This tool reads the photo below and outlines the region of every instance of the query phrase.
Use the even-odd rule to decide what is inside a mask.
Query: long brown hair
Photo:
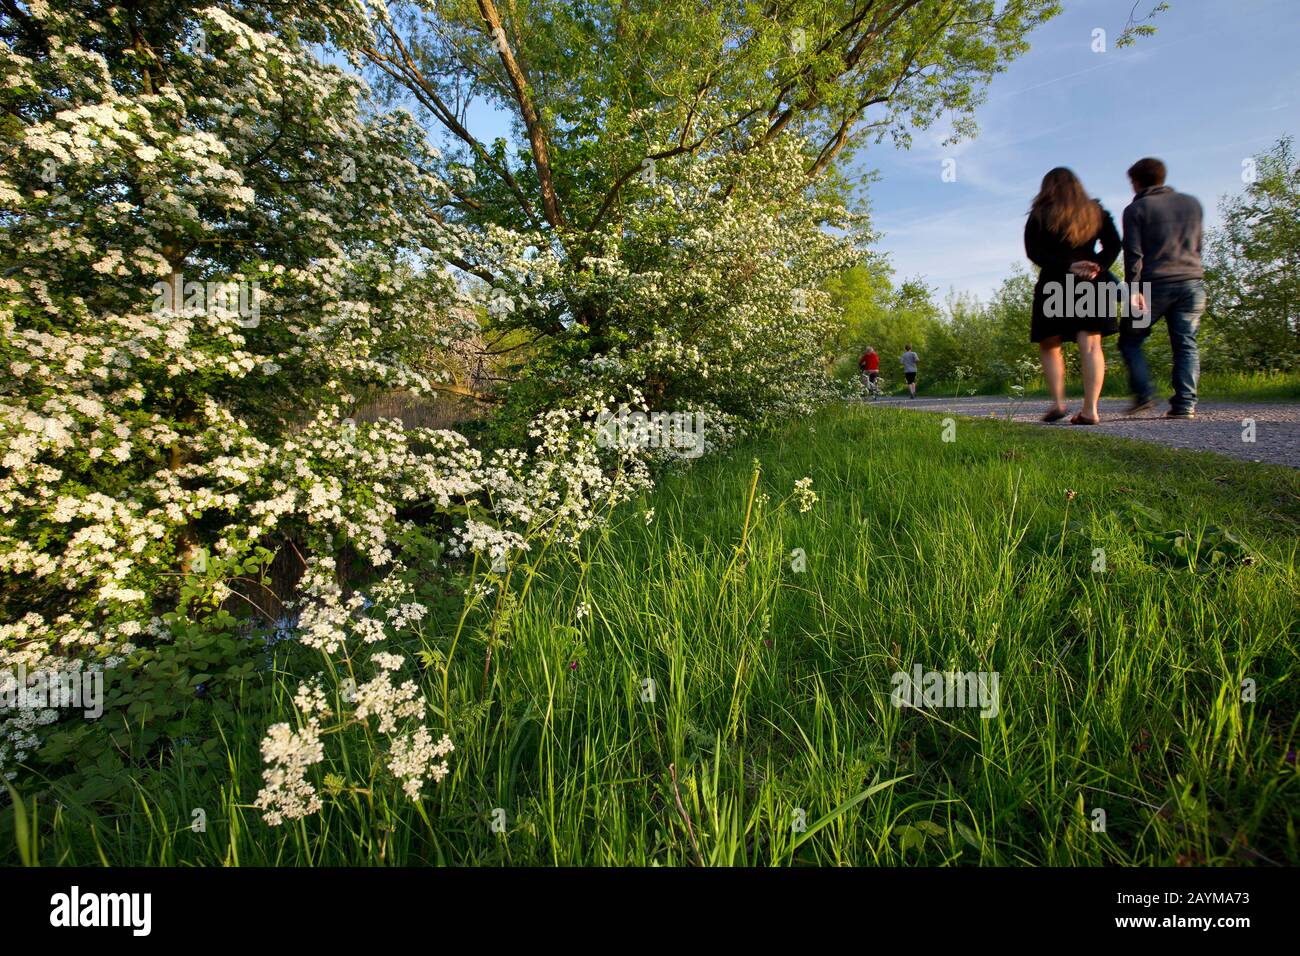
[[[1080,247],[1099,234],[1102,223],[1102,214],[1098,204],[1089,197],[1078,177],[1068,168],[1058,167],[1049,171],[1043,178],[1040,191],[1033,201],[1030,212],[1047,231],[1061,237],[1072,247]]]

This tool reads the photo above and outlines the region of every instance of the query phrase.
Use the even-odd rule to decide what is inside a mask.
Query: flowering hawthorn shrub
[[[753,152],[659,162],[655,174],[630,191],[622,222],[601,231],[582,260],[549,265],[547,288],[535,273],[519,286],[498,283],[499,295],[531,294],[526,305],[491,315],[496,328],[527,330],[544,326],[562,303],[572,302],[579,313],[601,317],[589,323],[574,322],[537,346],[519,380],[509,387],[510,410],[526,419],[540,407],[569,403],[586,406],[599,396],[638,394],[641,408],[703,416],[706,448],[715,448],[767,421],[805,413],[835,392],[827,373],[840,318],[822,284],[860,259],[866,222],[839,203],[822,197],[801,180],[802,144],[788,136]]]
[[[795,138],[782,138],[756,151],[659,164],[654,181],[641,184],[640,193],[626,211],[622,231],[604,233],[602,255],[586,263],[585,294],[599,300],[616,334],[607,350],[582,363],[581,369],[609,391],[622,379],[642,383],[651,407],[705,409],[721,435],[766,419],[805,413],[829,392],[825,371],[838,317],[821,285],[860,259],[863,221],[839,204],[822,199],[809,188],[802,171],[803,147]]]
[[[466,253],[456,264],[497,290],[491,316],[513,362],[506,427],[574,394],[638,389],[654,412],[708,413],[716,441],[766,418],[801,412],[829,391],[823,368],[836,314],[820,290],[823,280],[856,261],[853,238],[870,239],[863,221],[837,206],[850,192],[845,163],[872,138],[908,142],[911,131],[947,116],[958,136],[968,134],[988,81],[1028,48],[1027,33],[1060,11],[1054,0],[994,0],[738,3],[531,0],[527,3],[368,0],[370,36],[354,48],[354,61],[377,79],[381,93],[418,107],[420,120],[446,149],[446,176],[454,195],[446,216],[477,235],[499,228],[529,234],[537,264]],[[465,109],[466,97],[482,99],[511,120],[511,138],[478,138]]]
[[[227,581],[257,568],[268,542],[291,535],[307,545],[298,611],[302,642],[361,685],[326,709],[310,678],[298,696],[299,728],[273,727],[262,749],[269,766],[259,804],[273,823],[313,808],[301,772],[324,757],[314,730],[326,716],[371,726],[390,741],[387,755],[376,758],[412,797],[445,773],[450,743],[425,727],[425,705],[397,675],[406,662],[391,642],[418,624],[425,610],[402,591],[401,538],[412,530],[402,509],[433,511],[451,554],[503,555],[540,531],[571,541],[644,479],[634,459],[611,471],[611,453],[596,448],[590,413],[553,412],[536,420],[532,449],[482,453],[454,431],[403,430],[400,421],[353,422],[348,414],[362,388],[431,391],[442,377],[436,356],[464,335],[478,301],[440,266],[471,238],[437,213],[446,189],[421,129],[406,114],[374,112],[359,79],[314,57],[310,42],[352,42],[365,28],[360,8],[312,4],[142,4],[103,11],[97,3],[33,3],[0,15],[0,513],[0,669],[53,672],[131,668],[148,647],[170,641],[198,607],[233,599]],[[61,717],[56,709],[0,709],[0,772],[11,779]],[[346,544],[374,566],[386,596],[364,609],[339,583],[332,556]],[[499,229],[493,240],[504,249],[513,239]]]

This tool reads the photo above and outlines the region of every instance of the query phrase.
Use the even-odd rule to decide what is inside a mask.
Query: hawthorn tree
[[[1027,33],[1059,11],[1057,0],[799,0],[787,3],[608,0],[421,0],[372,5],[374,38],[356,52],[387,96],[413,103],[446,144],[445,177],[453,186],[439,213],[472,231],[502,229],[531,236],[540,257],[552,262],[547,274],[522,277],[484,257],[461,257],[455,265],[498,290],[504,302],[531,291],[531,307],[502,307],[490,319],[499,341],[518,351],[530,401],[548,395],[539,378],[563,390],[577,369],[620,367],[654,402],[706,404],[739,421],[804,404],[818,387],[807,367],[823,365],[834,339],[830,299],[817,291],[827,277],[858,260],[870,235],[865,218],[848,214],[844,161],[871,138],[907,143],[912,130],[950,115],[957,135],[969,134],[987,81],[1027,47]],[[682,191],[700,196],[732,246],[713,242],[705,255],[680,254],[706,226],[678,219]],[[477,96],[512,118],[516,143],[474,135],[466,111]],[[628,287],[674,287],[652,321]],[[637,352],[692,356],[677,377]],[[764,302],[757,308],[731,308],[713,284],[722,282],[732,299]],[[612,270],[624,275],[619,296],[603,278]],[[778,331],[797,315],[801,336]],[[815,232],[839,239],[835,253]],[[776,379],[788,382],[779,402]]]
[[[375,764],[413,796],[442,771],[446,747],[421,724],[426,708],[399,673],[410,662],[383,642],[419,626],[425,612],[404,565],[412,548],[426,577],[444,551],[489,564],[527,551],[529,535],[570,545],[623,491],[630,467],[613,474],[582,414],[557,409],[532,423],[530,449],[483,453],[454,431],[405,430],[399,421],[353,422],[354,397],[370,386],[429,393],[450,375],[438,359],[469,331],[482,304],[442,267],[471,237],[436,209],[451,193],[437,173],[438,155],[409,114],[376,110],[359,77],[316,56],[322,44],[360,46],[367,28],[360,8],[294,0],[271,3],[66,0],[0,4],[0,511],[0,689],[6,693],[62,675],[105,670],[148,671],[161,648],[198,633],[209,696],[250,677],[247,660],[220,660],[213,643],[270,623],[288,594],[265,601],[256,581],[272,550],[288,537],[305,571],[291,627],[329,675],[356,678],[357,695],[339,727],[376,722],[390,749]],[[317,803],[298,773],[317,759],[324,692],[315,682],[299,694],[301,727],[274,730],[263,749],[271,768],[260,804],[274,822],[309,812]],[[96,735],[127,734],[159,712],[184,712],[190,685],[160,665],[155,690],[141,700],[114,698],[131,719],[67,723],[51,761],[89,754],[92,736],[110,766],[134,745]],[[61,715],[57,706],[0,704],[0,775],[28,762]],[[373,600],[344,592],[334,560],[345,549],[370,566]],[[525,256],[508,232],[492,233],[494,262]],[[242,597],[250,616],[237,621],[226,606]]]

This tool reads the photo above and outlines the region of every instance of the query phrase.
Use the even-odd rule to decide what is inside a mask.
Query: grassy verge
[[[1297,743],[1300,489],[1294,471],[993,421],[958,420],[955,441],[944,442],[942,418],[884,408],[833,408],[776,436],[672,475],[581,553],[546,563],[512,615],[485,692],[481,647],[461,655],[454,670],[453,773],[421,806],[353,784],[339,789],[316,818],[271,830],[249,806],[261,781],[258,742],[267,723],[286,718],[294,681],[267,671],[273,699],[224,726],[215,767],[169,758],[142,772],[129,799],[76,806],[55,790],[26,803],[27,824],[16,834],[12,812],[0,820],[5,855],[52,864],[949,864],[1299,864]],[[971,708],[893,707],[893,675],[916,667],[999,675],[996,716]],[[1254,563],[1209,564],[1215,524],[1233,530],[1253,553]],[[807,475],[821,500],[804,514],[791,490]],[[1185,529],[1186,552],[1169,546],[1172,530]]]
[[[1300,401],[1300,371],[1274,372],[1208,372],[1201,376],[1198,392],[1200,400],[1279,402]],[[918,382],[918,394],[928,397],[965,396],[972,393],[980,395],[1010,395],[1012,390],[1003,382]],[[1109,360],[1102,393],[1103,397],[1126,398],[1129,394],[1122,364]],[[1168,369],[1152,369],[1158,398],[1170,394]],[[1039,377],[1027,384],[1025,395],[1030,398],[1048,398],[1048,391]],[[1076,376],[1067,379],[1067,394],[1074,399],[1082,396],[1082,383]],[[888,390],[891,395],[905,395],[907,387],[900,381],[891,384]]]

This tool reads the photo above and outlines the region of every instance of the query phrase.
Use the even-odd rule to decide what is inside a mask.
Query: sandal
[[[1057,421],[1069,414],[1067,409],[1053,409],[1042,416],[1040,420],[1043,422],[1048,423]]]
[[[1097,425],[1101,422],[1099,418],[1092,419],[1084,417],[1082,413],[1074,415],[1070,420],[1071,425]]]

